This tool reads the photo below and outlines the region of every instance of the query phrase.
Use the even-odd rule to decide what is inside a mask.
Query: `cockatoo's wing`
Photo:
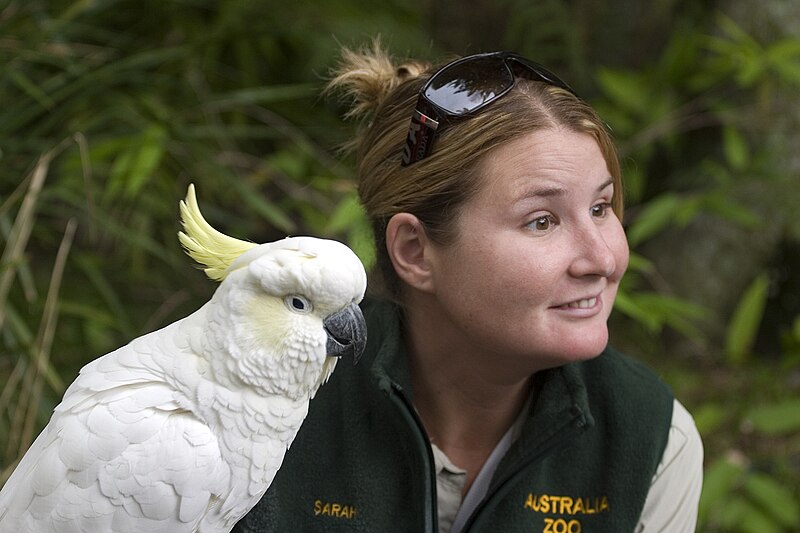
[[[138,350],[129,345],[93,362],[83,369],[79,378],[71,387],[48,425],[31,447],[7,483],[13,490],[4,491],[0,504],[0,531],[41,533],[88,532],[162,532],[167,533],[194,532],[209,508],[219,504],[213,496],[229,492],[230,468],[222,461],[218,440],[208,427],[182,406],[173,387],[159,380],[157,375],[148,371],[147,336],[136,340]],[[228,531],[221,524],[218,530],[210,527],[204,531]]]

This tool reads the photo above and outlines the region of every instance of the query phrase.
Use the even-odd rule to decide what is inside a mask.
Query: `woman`
[[[354,144],[360,178],[359,195],[374,226],[380,269],[389,299],[364,304],[370,338],[364,360],[355,368],[340,367],[320,392],[271,489],[234,531],[504,531],[570,532],[693,531],[702,477],[702,445],[691,417],[652,372],[608,347],[607,319],[629,258],[622,224],[622,182],[615,148],[601,119],[562,81],[539,65],[512,53],[472,55],[435,70],[417,61],[397,66],[377,45],[372,51],[346,51],[330,87],[345,89],[354,99],[351,116],[367,118]]]

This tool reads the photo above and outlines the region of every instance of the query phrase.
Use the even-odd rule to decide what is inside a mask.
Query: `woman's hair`
[[[372,47],[355,51],[345,47],[328,86],[328,90],[341,90],[353,101],[347,117],[361,119],[360,130],[347,147],[355,151],[359,181],[358,194],[374,231],[378,266],[390,296],[400,299],[401,285],[387,253],[385,235],[388,222],[395,214],[406,212],[414,215],[422,222],[429,240],[444,246],[454,242],[455,223],[462,207],[481,187],[480,164],[493,148],[534,131],[557,127],[591,135],[597,142],[614,181],[613,210],[621,218],[623,208],[621,174],[616,149],[606,126],[591,107],[570,92],[542,82],[517,78],[514,89],[476,114],[453,122],[437,134],[436,143],[429,157],[405,167],[400,164],[410,122],[420,89],[435,71],[429,63],[412,60],[396,63],[376,40]]]

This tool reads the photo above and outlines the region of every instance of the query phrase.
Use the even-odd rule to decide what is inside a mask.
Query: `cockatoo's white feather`
[[[259,245],[233,239],[216,231],[202,219],[192,189],[181,207],[184,230],[180,239],[191,256],[205,265],[210,277],[223,280],[210,302],[191,315],[160,330],[141,337],[85,366],[66,392],[45,429],[34,442],[0,492],[0,533],[145,533],[226,532],[259,500],[270,484],[307,412],[309,400],[332,372],[337,359],[327,356],[328,335],[322,321],[362,299],[367,279],[362,264],[346,246],[332,241],[300,237]]]

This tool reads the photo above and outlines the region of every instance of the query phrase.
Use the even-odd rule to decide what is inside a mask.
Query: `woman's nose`
[[[605,277],[612,277],[617,270],[617,249],[620,245],[613,236],[605,234],[603,227],[591,223],[576,231],[574,243],[575,247],[575,254],[570,267],[570,274],[576,277],[592,276]],[[622,245],[627,246],[623,239]]]

